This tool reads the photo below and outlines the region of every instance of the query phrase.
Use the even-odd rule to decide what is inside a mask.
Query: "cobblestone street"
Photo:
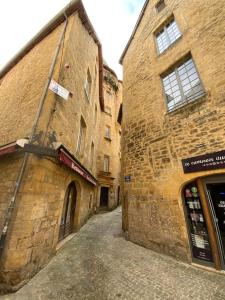
[[[131,300],[138,299],[194,299],[214,299],[225,300],[225,276],[200,270],[191,266],[180,263],[166,256],[160,255],[125,240],[121,233],[121,210],[120,208],[112,212],[95,216],[68,242],[61,248],[45,269],[40,272],[25,286],[15,294],[0,297],[2,299],[19,299],[23,300],[30,299],[94,299],[98,300],[115,299],[127,299]]]

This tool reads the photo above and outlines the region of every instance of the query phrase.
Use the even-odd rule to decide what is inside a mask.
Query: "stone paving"
[[[113,299],[134,300],[169,299],[174,300],[178,299],[209,300],[225,300],[225,276],[201,270],[192,266],[178,262],[169,257],[158,254],[125,240],[121,232],[121,210],[120,208],[112,212],[95,216],[68,242],[59,250],[57,254],[45,268],[41,271],[25,286],[15,294],[0,297],[1,300],[12,299],[31,300],[58,299],[56,300],[73,299],[108,300]]]

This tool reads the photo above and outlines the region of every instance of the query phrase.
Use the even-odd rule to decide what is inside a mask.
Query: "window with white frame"
[[[105,137],[109,139],[111,139],[111,130],[110,126],[106,126],[105,129]]]
[[[205,94],[205,92],[197,71],[194,63],[192,58],[189,57],[186,61],[176,67],[168,74],[162,78],[165,95],[169,111],[195,100],[199,98]]]
[[[77,152],[79,155],[82,151],[84,146],[86,131],[86,125],[84,120],[81,116],[80,125],[80,129],[78,138],[77,147]]]
[[[91,94],[92,80],[89,68],[88,67],[87,74],[84,85],[85,94],[88,101],[90,101]]]
[[[104,165],[103,167],[104,169],[103,168],[104,172],[109,172],[110,157],[108,155],[104,155]]]
[[[156,38],[158,50],[159,53],[162,53],[181,36],[181,33],[177,25],[175,20],[174,19],[167,23],[161,31],[156,34]]]

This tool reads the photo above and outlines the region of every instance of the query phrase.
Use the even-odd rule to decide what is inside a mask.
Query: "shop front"
[[[198,178],[186,184],[182,191],[182,197],[185,210],[186,221],[189,235],[189,239],[193,262],[220,270],[225,270],[225,171],[224,174],[207,176]],[[218,166],[217,161],[224,162],[225,156],[221,156],[219,151],[220,156],[216,153],[211,154],[211,158],[197,157],[186,160],[183,161],[184,172],[187,173],[195,172],[194,166],[199,171],[201,167],[209,169],[217,169],[214,167]],[[192,163],[198,161],[197,165]],[[211,165],[209,165],[208,160],[210,160]],[[188,163],[191,170],[188,169]],[[220,169],[222,165],[220,162]]]

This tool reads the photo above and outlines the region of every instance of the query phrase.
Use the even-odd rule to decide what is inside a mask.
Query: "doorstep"
[[[191,265],[197,268],[203,269],[203,270],[215,273],[222,275],[225,275],[225,271],[223,270],[217,270],[213,268],[205,266],[195,263],[191,263]]]

